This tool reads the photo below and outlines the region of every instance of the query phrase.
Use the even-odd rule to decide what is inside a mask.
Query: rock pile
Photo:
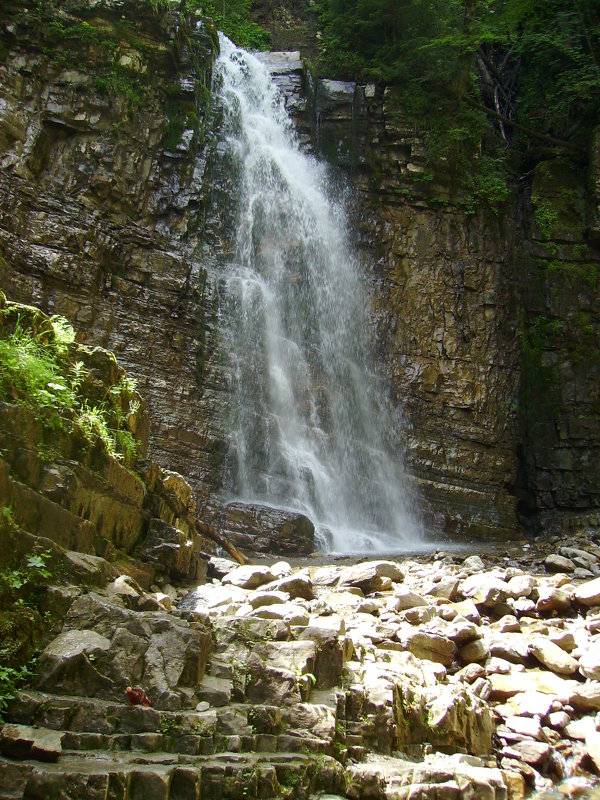
[[[600,701],[600,549],[586,543],[552,552],[539,568],[524,569],[500,558],[436,554],[419,558],[293,568],[284,562],[242,567],[221,558],[210,561],[212,581],[186,593],[167,586],[160,611],[145,606],[147,593],[131,579],[99,576],[93,591],[78,595],[66,615],[63,631],[42,652],[35,686],[14,699],[1,735],[0,797],[137,799],[222,798],[433,798],[522,798],[533,789],[550,797],[592,796],[595,772],[600,770],[600,735],[595,724]],[[139,682],[152,701],[152,708],[128,706],[124,687]]]

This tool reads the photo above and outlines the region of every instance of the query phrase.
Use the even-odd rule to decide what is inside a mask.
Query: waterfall
[[[234,245],[220,268],[222,290],[219,331],[230,352],[231,395],[229,452],[226,462],[228,499],[269,505],[303,512],[314,522],[321,549],[335,552],[392,552],[413,548],[419,540],[419,526],[409,508],[398,443],[398,422],[386,408],[385,393],[373,371],[369,337],[368,293],[362,282],[360,264],[349,250],[343,204],[325,166],[301,151],[282,99],[262,62],[221,36],[221,54],[216,65],[223,124],[220,152],[235,175],[236,232]]]

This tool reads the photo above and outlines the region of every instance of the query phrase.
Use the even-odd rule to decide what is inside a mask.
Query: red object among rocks
[[[152,705],[150,700],[142,688],[138,687],[134,687],[128,686],[126,689],[127,696],[131,705],[140,705],[149,707]]]

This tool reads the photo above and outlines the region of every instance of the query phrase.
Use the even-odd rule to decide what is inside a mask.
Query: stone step
[[[9,707],[5,717],[13,727],[22,727],[61,734],[60,746],[63,750],[84,751],[98,750],[111,752],[132,750],[153,753],[160,751],[198,756],[230,751],[239,753],[258,752],[298,752],[332,755],[336,754],[334,741],[282,728],[281,717],[273,707],[236,704],[200,712],[193,711],[171,712],[96,699],[46,694],[32,690],[21,691]]]
[[[29,800],[47,800],[52,797],[59,797],[63,800],[118,798],[122,800],[203,800],[239,800],[243,798],[305,798],[311,790],[340,793],[344,786],[343,769],[337,762],[325,756],[315,759],[302,754],[240,755],[233,752],[211,757],[190,757],[161,753],[151,755],[136,753],[120,753],[108,758],[106,752],[89,752],[84,755],[66,753],[57,764],[41,764],[35,761],[14,762],[0,756],[0,791],[9,793],[10,800],[25,797]]]

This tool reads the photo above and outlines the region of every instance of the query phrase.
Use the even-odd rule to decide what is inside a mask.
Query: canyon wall
[[[109,347],[140,381],[139,390],[147,397],[152,425],[151,456],[191,478],[201,498],[208,494],[223,449],[214,422],[214,388],[219,382],[213,370],[215,301],[196,253],[203,220],[202,185],[206,163],[204,157],[213,60],[218,46],[216,32],[177,12],[154,10],[145,0],[126,2],[74,0],[59,5],[9,2],[2,24],[2,62],[0,66],[0,282],[8,296],[68,317],[74,323],[79,341]]]
[[[301,142],[342,169],[354,190],[349,194],[357,244],[369,273],[379,363],[403,416],[405,441],[398,443],[430,527],[469,536],[511,536],[524,525],[595,524],[599,505],[600,361],[598,354],[598,212],[600,139],[594,142],[588,172],[559,160],[543,162],[520,180],[503,208],[467,207],[453,180],[453,168],[430,175],[423,141],[389,89],[310,78],[296,58],[284,58],[272,64],[298,125]],[[212,155],[219,139],[211,134],[211,74],[217,43],[214,31],[177,10],[152,11],[148,3],[71,0],[57,10],[51,4],[9,3],[2,27],[0,77],[0,283],[9,296],[70,317],[82,342],[109,347],[139,379],[152,421],[150,454],[188,478],[202,503],[212,505],[218,493],[226,444],[227,360],[216,334],[220,284],[212,269],[216,254],[230,247],[232,176],[213,173]],[[313,46],[311,26],[281,4],[277,35],[280,46]]]

